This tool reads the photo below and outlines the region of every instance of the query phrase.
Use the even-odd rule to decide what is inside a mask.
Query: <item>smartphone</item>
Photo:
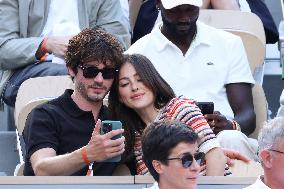
[[[100,131],[101,136],[102,135],[107,133],[113,130],[120,129],[122,129],[122,123],[119,121],[108,120],[104,120],[103,119],[102,124]],[[120,156],[116,156],[110,159],[105,160],[104,162],[119,162],[121,160],[121,156],[119,155]],[[120,134],[115,136],[111,139],[113,140],[117,139],[123,136]]]
[[[201,111],[201,112],[203,115],[208,114],[213,114],[214,110],[214,103],[212,102],[197,102],[197,105]]]

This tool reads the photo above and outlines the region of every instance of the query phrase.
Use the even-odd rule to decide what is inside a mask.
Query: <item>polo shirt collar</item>
[[[80,117],[84,115],[93,115],[91,111],[85,111],[81,110],[78,106],[73,100],[71,97],[74,91],[71,89],[66,89],[63,95],[61,96],[63,97],[61,103],[62,101],[62,107],[66,113],[73,117]],[[107,107],[103,106],[102,106],[99,113],[98,117],[102,120],[106,119],[107,111]]]
[[[157,51],[162,51],[165,47],[169,45],[172,46],[174,45],[175,46],[172,42],[167,39],[161,32],[162,22],[161,22],[157,24],[154,28],[152,32],[154,36],[154,38],[153,36],[154,43],[156,46]]]
[[[199,44],[210,45],[208,46],[212,45],[211,38],[210,40],[210,35],[207,34],[212,31],[209,30],[211,29],[209,28],[212,28],[202,22],[198,21],[197,22],[197,34],[195,39],[194,42],[195,43],[199,45]]]
[[[196,47],[197,46],[201,44],[207,45],[211,45],[211,41],[209,37],[208,32],[210,32],[206,26],[207,25],[199,21],[197,21],[197,33],[195,38],[192,43],[192,46]],[[170,41],[162,34],[160,29],[162,26],[162,22],[159,22],[154,28],[152,32],[154,36],[153,40],[155,40],[156,47],[157,51],[161,51],[168,46],[175,46],[175,47],[177,46]]]

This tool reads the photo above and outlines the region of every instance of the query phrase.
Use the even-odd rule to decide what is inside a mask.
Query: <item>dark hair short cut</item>
[[[79,34],[75,35],[72,39],[69,40],[69,43],[65,57],[65,60],[67,67],[71,68],[76,74],[78,65],[83,64],[90,61],[96,61],[94,60],[100,61],[104,63],[109,60],[114,68],[119,68],[122,63],[123,59],[123,48],[118,40],[114,36],[107,32],[103,29],[99,27],[94,28],[89,28],[82,30]]]
[[[188,127],[186,124],[175,121],[164,121],[160,122],[155,122],[145,128],[142,137],[142,145],[143,159],[149,171],[156,181],[159,181],[159,175],[154,168],[152,164],[152,160],[157,160],[161,162],[166,165],[169,164],[167,160],[170,154],[172,149],[182,142],[190,143],[191,144],[198,143],[198,135],[194,132],[192,128]]]

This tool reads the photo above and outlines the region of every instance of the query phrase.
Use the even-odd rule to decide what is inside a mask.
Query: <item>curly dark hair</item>
[[[69,40],[69,44],[65,55],[65,59],[66,65],[76,73],[77,73],[77,67],[79,64],[83,64],[89,61],[93,61],[95,60],[103,62],[105,64],[108,60],[112,62],[114,68],[119,68],[123,61],[123,48],[118,40],[114,36],[107,32],[103,29],[99,27],[94,28],[88,28],[83,30],[78,34]]]

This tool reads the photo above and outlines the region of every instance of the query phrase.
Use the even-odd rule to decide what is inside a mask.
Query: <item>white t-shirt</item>
[[[177,96],[183,95],[188,98],[198,101],[213,101],[215,106],[215,110],[219,111],[229,119],[233,119],[234,115],[228,101],[225,85],[232,83],[254,83],[244,47],[240,37],[216,28],[211,27],[198,21],[197,24],[197,36],[184,56],[182,51],[162,34],[160,30],[161,24],[158,24],[151,33],[140,39],[128,49],[125,53],[131,54],[136,53],[143,54],[151,60],[155,67],[161,75],[169,84],[173,89]]]
[[[80,32],[78,13],[78,7],[77,0],[51,0],[49,11],[46,24],[45,25],[42,33],[41,36],[69,36],[74,35]],[[51,55],[47,58],[50,60],[51,59],[53,63],[55,63],[64,64],[64,60],[60,58]]]
[[[129,18],[129,5],[128,0],[120,0],[121,8],[122,6],[122,11],[124,15],[125,18]]]
[[[243,189],[271,189],[266,185],[264,184],[261,179],[261,176],[259,176],[255,183]]]

